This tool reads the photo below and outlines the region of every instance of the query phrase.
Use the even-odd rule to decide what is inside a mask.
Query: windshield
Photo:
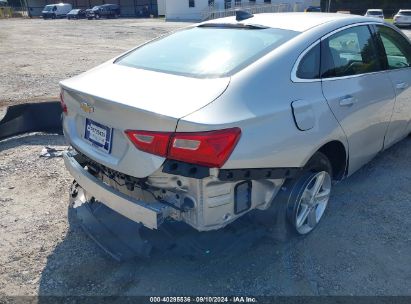
[[[404,12],[399,12],[399,15],[407,16],[411,16],[411,11],[402,11]]]
[[[53,9],[53,5],[48,6],[50,5],[44,7],[44,11],[51,11]]]
[[[245,27],[241,28],[208,26],[206,27],[197,27],[180,31],[161,39],[156,40],[141,47],[120,58],[116,63],[137,68],[193,77],[221,77],[236,72],[296,36],[298,32],[280,29]]]

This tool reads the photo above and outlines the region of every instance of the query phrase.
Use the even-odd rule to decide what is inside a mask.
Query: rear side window
[[[300,62],[300,63],[297,70],[297,77],[301,79],[319,79],[320,77],[320,45],[318,42],[316,46],[315,46],[309,51],[307,53]]]
[[[245,67],[299,34],[293,31],[270,28],[235,28],[224,25],[212,25],[205,27],[197,27],[180,31],[142,46],[122,57],[115,63],[136,68],[156,71],[167,73],[199,78],[228,76]]]
[[[371,33],[368,26],[357,26],[339,32],[322,41],[321,54],[322,59],[321,61],[322,69],[321,73],[323,78],[340,77],[368,73],[381,70],[381,66]]]
[[[397,69],[411,66],[411,46],[409,42],[401,35],[394,30],[388,27],[384,26],[377,26],[377,29],[384,47],[387,58],[388,64],[389,69]]]

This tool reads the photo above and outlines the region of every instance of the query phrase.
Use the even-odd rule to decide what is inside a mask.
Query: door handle
[[[353,105],[354,103],[354,97],[352,96],[346,96],[341,99],[340,100],[339,102],[340,106],[348,107]]]
[[[396,85],[396,89],[401,90],[403,90],[407,88],[408,86],[408,84],[404,82],[400,82],[402,83],[397,83]]]

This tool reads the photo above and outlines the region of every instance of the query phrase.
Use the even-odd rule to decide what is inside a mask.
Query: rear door
[[[381,52],[383,52],[384,59],[388,72],[387,74],[392,82],[396,95],[396,100],[391,120],[385,139],[385,148],[387,148],[407,135],[411,131],[410,127],[411,109],[411,44],[407,39],[395,30],[389,27],[382,25],[377,25],[375,28],[381,43]]]
[[[375,40],[368,25],[355,25],[341,30],[323,38],[321,49],[321,69],[323,93],[331,109],[341,125],[348,139],[350,160],[349,175],[355,171],[382,150],[384,142],[384,138],[390,119],[395,99],[393,87],[387,73],[382,72],[383,68],[376,50]]]

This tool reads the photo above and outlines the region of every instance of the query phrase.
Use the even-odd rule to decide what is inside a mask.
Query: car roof
[[[274,28],[303,32],[320,25],[327,23],[331,23],[335,22],[349,24],[370,21],[370,18],[356,15],[341,14],[335,13],[266,13],[256,14],[252,17],[238,22],[235,17],[228,17],[207,21],[200,24],[233,24],[256,25]],[[373,23],[377,21],[373,19]]]
[[[49,4],[45,6],[61,6],[70,5],[67,3],[57,3],[55,4]]]
[[[374,11],[381,12],[384,10],[380,9],[369,9],[366,11]]]
[[[411,12],[411,9],[400,9],[399,12]]]

